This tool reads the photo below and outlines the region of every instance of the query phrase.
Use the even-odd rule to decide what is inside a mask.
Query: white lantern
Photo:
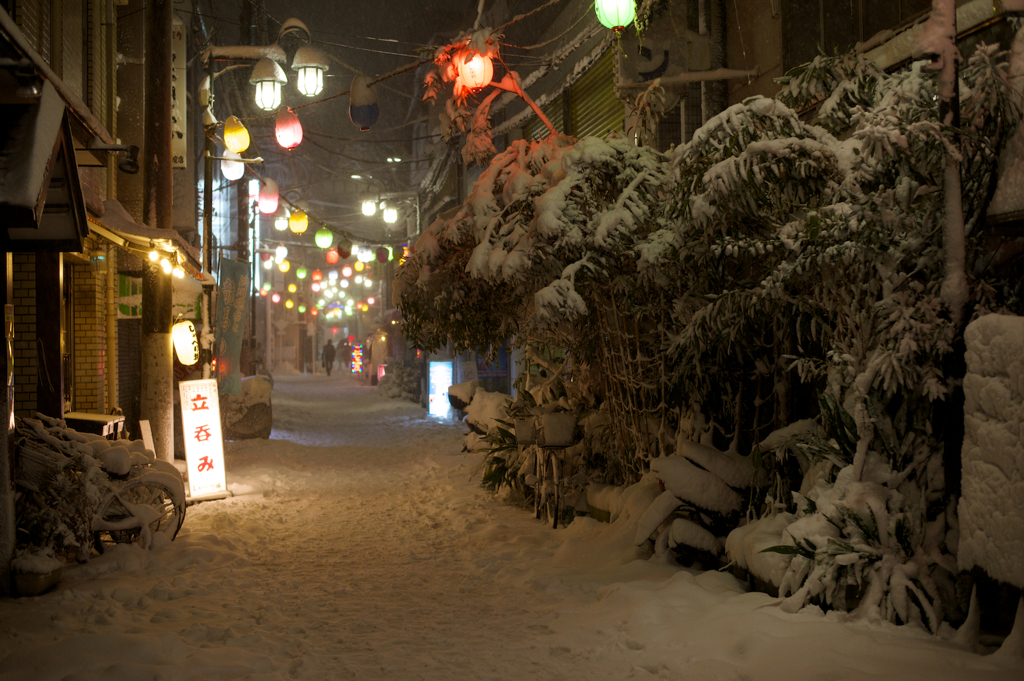
[[[286,231],[289,227],[289,211],[285,205],[281,204],[278,208],[274,215],[274,228],[278,231]]]
[[[241,160],[241,156],[238,154],[229,150],[225,150],[224,154],[224,158],[233,160],[221,160],[221,171],[223,176],[230,181],[238,181],[244,174],[245,167]]]
[[[293,59],[292,67],[297,73],[297,88],[301,94],[310,97],[318,95],[323,90],[324,73],[329,68],[328,56],[318,48],[306,45],[298,48]]]
[[[269,111],[277,109],[281,102],[281,87],[287,80],[283,70],[277,62],[265,57],[259,60],[253,68],[250,81],[255,87],[255,102],[262,110]]]
[[[388,207],[383,210],[383,218],[386,224],[393,224],[397,222],[398,218],[398,212],[396,208]]]
[[[282,245],[278,245],[275,250],[275,259],[279,262],[287,258],[288,252],[287,246]]]
[[[191,366],[196,364],[199,359],[199,345],[196,330],[192,322],[187,320],[175,323],[172,329],[172,336],[174,348],[179,361],[186,366]]]

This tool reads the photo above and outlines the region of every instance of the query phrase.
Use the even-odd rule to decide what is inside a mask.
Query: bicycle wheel
[[[94,517],[94,545],[99,553],[103,553],[107,546],[119,543],[132,543],[141,541],[148,547],[154,533],[161,532],[173,540],[181,526],[185,512],[184,498],[174,490],[181,489],[167,473],[148,472],[137,478],[130,480],[107,496]]]

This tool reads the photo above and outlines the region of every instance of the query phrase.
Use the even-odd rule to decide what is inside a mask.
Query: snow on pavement
[[[41,597],[0,600],[0,680],[369,679],[586,679],[967,679],[1020,680],[1021,665],[975,654],[920,629],[854,621],[812,609],[786,615],[764,594],[749,594],[728,574],[694,572],[648,560],[631,545],[634,529],[579,518],[569,529],[552,530],[526,512],[486,493],[479,485],[478,456],[459,453],[463,427],[428,419],[416,404],[386,400],[349,377],[278,377],[274,392],[275,428],[271,440],[227,443],[228,482],[236,497],[190,507],[178,540],[149,551],[125,545],[82,566],[68,566],[57,590]]]

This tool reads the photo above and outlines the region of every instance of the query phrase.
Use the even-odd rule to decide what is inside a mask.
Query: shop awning
[[[93,231],[118,246],[133,252],[141,257],[148,258],[151,251],[158,251],[170,257],[176,265],[180,266],[193,278],[203,280],[198,252],[184,240],[176,230],[153,228],[138,224],[117,200],[107,199],[104,203],[104,215],[99,218],[89,218]],[[211,277],[209,283],[214,283]]]
[[[30,87],[18,88],[15,74],[9,69],[0,69],[0,78],[14,82],[0,84],[0,88],[12,95],[0,108],[0,210],[5,228],[0,230],[0,238],[6,251],[82,252],[84,239],[89,232],[81,186],[76,165],[70,125],[65,104],[49,81],[42,80]]]

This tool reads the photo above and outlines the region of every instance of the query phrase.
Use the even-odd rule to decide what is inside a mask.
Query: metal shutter
[[[609,49],[571,88],[572,114],[572,129],[577,138],[592,136],[604,137],[611,130],[623,131],[625,115],[624,104],[615,96],[614,87],[613,49]]]
[[[555,129],[561,133],[565,132],[563,110],[563,101],[561,95],[547,104],[541,107],[541,109],[551,122]],[[548,136],[549,132],[538,116],[532,115],[526,125],[524,133],[524,139],[529,140],[533,140]]]

